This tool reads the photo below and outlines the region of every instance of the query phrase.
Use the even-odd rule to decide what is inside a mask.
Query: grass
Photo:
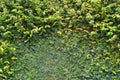
[[[120,67],[119,60],[119,53],[114,53],[114,52],[109,50],[110,47],[106,47],[108,44],[103,41],[101,41],[90,43],[90,40],[82,40],[75,34],[69,34],[72,36],[66,36],[65,38],[56,36],[46,37],[46,38],[35,41],[30,42],[25,44],[24,42],[19,42],[15,44],[17,48],[16,54],[18,54],[18,60],[15,62],[13,67],[17,70],[16,71],[14,75],[14,80],[104,80],[119,80],[120,78],[120,70],[119,65]]]

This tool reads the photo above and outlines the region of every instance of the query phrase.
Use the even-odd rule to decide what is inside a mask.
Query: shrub
[[[8,41],[4,41],[0,40],[0,79],[4,78],[5,79],[9,79],[10,77],[11,76],[12,76],[13,71],[14,73],[14,69],[11,68],[11,65],[14,60],[16,60],[16,58],[14,54],[15,49]]]
[[[39,35],[50,34],[51,32],[55,32],[57,30],[61,28],[68,28],[72,29],[81,28],[88,31],[88,32],[92,34],[93,32],[97,34],[97,36],[105,38],[108,42],[112,42],[118,39],[119,39],[119,23],[120,19],[119,5],[119,1],[115,0],[105,1],[107,0],[100,1],[102,0],[88,0],[84,1],[80,0],[74,1],[58,1],[56,2],[55,0],[51,2],[51,1],[46,0],[42,1],[37,0],[33,2],[32,0],[20,0],[12,1],[2,0],[0,3],[0,5],[3,5],[0,8],[0,17],[1,15],[0,23],[1,29],[0,27],[1,35],[4,38],[9,38],[13,39],[14,38],[29,38],[34,36]]]
[[[8,42],[18,39],[26,41],[37,38],[40,36],[44,37],[42,36],[48,35],[54,32],[56,32],[53,34],[59,34],[59,35],[63,37],[64,35],[62,36],[62,30],[64,30],[63,32],[67,31],[68,30],[74,30],[76,31],[83,36],[84,36],[88,37],[91,41],[92,42],[96,42],[96,40],[103,40],[108,43],[112,50],[116,52],[117,53],[119,53],[120,49],[120,43],[119,39],[120,35],[120,23],[119,25],[120,19],[120,4],[119,6],[120,1],[118,0],[69,0],[64,0],[60,1],[52,0],[53,1],[47,0],[33,0],[35,1],[29,0],[1,0],[0,3],[0,38],[2,38],[0,47],[1,52],[0,53],[1,65],[0,72],[3,77],[4,74],[4,78],[6,78],[5,76],[9,75],[9,69],[5,72],[4,68],[6,65],[4,66],[5,61],[7,61],[7,65],[10,63],[12,63],[8,60],[11,59],[14,48]],[[11,46],[9,47],[6,46]]]

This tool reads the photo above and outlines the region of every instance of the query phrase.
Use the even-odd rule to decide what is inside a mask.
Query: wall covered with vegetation
[[[20,40],[26,42],[41,37],[49,36],[54,33],[55,34],[59,34],[59,36],[64,37],[64,33],[68,31],[74,31],[81,35],[81,38],[86,37],[91,41],[91,44],[97,40],[99,40],[97,42],[101,41],[105,41],[110,46],[105,46],[110,49],[110,52],[109,52],[102,51],[105,53],[101,53],[105,55],[106,55],[106,59],[108,54],[109,53],[113,56],[115,56],[119,59],[116,60],[119,61],[115,64],[119,65],[120,61],[119,57],[120,57],[119,53],[120,51],[120,1],[118,0],[33,0],[0,0],[0,77],[8,79],[14,71],[14,69],[11,69],[11,63],[16,59],[15,56],[14,51],[16,50],[12,44],[10,42]],[[120,69],[112,72],[114,74],[120,73]]]

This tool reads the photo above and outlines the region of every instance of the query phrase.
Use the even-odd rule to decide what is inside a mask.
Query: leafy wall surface
[[[120,50],[120,43],[119,39],[120,35],[120,1],[118,0],[58,0],[33,0],[1,0],[0,3],[0,52],[0,57],[2,68],[0,65],[0,76],[4,76],[5,79],[6,77],[5,76],[9,76],[8,71],[4,70],[5,65],[3,65],[4,62],[9,60],[12,57],[15,49],[12,46],[4,49],[3,45],[7,46],[12,45],[11,42],[14,41],[20,40],[21,41],[27,42],[31,40],[37,39],[42,37],[49,36],[52,34],[57,34],[62,37],[65,37],[65,34],[70,31],[77,32],[82,41],[84,41],[84,38],[88,38],[91,42],[90,44],[91,44],[97,41],[104,41],[109,45],[106,47],[110,47],[111,53],[119,54]],[[13,51],[12,53],[11,51],[11,47]]]

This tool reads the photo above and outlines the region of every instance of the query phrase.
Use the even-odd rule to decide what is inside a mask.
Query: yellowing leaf
[[[0,51],[1,53],[5,51],[4,50],[1,46],[0,48]]]
[[[11,59],[14,61],[15,60],[17,60],[17,58],[13,56]]]
[[[60,37],[62,34],[62,33],[63,32],[59,31],[57,32]]]
[[[2,74],[0,74],[0,78],[1,77],[6,79],[8,77]]]
[[[116,72],[114,71],[111,72],[114,74],[116,74]]]
[[[0,73],[3,73],[3,71],[0,67]]]

